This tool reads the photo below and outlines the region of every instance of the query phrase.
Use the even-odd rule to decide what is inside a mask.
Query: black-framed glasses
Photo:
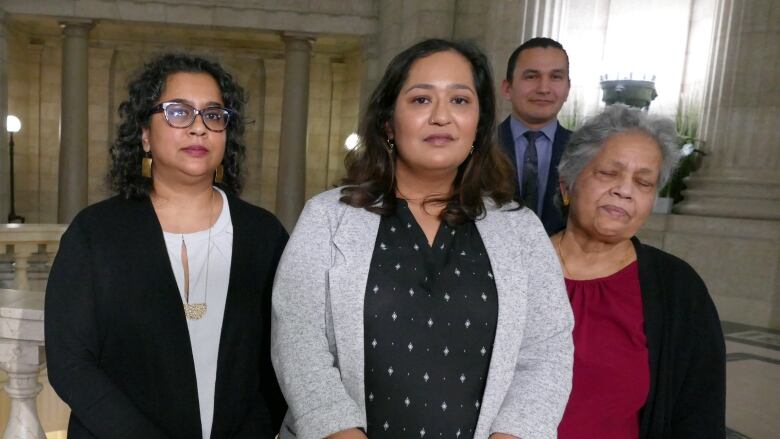
[[[166,121],[172,128],[188,128],[193,124],[197,116],[200,115],[206,128],[214,132],[222,132],[227,128],[230,117],[234,112],[229,109],[215,106],[202,109],[197,109],[188,104],[180,102],[173,101],[171,102],[162,102],[151,109],[150,114],[163,113]]]

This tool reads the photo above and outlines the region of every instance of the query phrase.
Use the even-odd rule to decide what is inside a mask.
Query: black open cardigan
[[[725,345],[717,312],[703,281],[687,263],[676,257],[650,246],[642,244],[635,237],[633,241],[638,261],[650,366],[650,388],[647,401],[641,413],[640,439],[721,439],[725,437]]]
[[[195,370],[185,316],[159,223],[149,199],[128,200],[117,196],[84,209],[74,220],[62,238],[49,278],[45,302],[45,332],[49,379],[54,389],[72,409],[68,430],[68,438],[193,438],[202,437]],[[233,226],[232,260],[218,356],[212,438],[272,438],[286,409],[270,360],[270,305],[273,276],[288,235],[273,214],[231,196],[227,197]]]

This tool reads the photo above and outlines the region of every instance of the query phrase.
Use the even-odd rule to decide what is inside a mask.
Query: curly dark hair
[[[225,107],[233,110],[226,131],[226,143],[224,156],[221,163],[224,169],[223,182],[216,184],[227,193],[236,194],[240,193],[243,183],[240,168],[246,149],[243,139],[244,128],[243,109],[246,101],[244,90],[234,81],[233,77],[216,62],[199,57],[185,54],[164,54],[147,63],[136,77],[128,83],[129,98],[121,103],[118,111],[121,121],[116,138],[110,148],[111,163],[108,178],[111,189],[127,198],[137,198],[149,195],[152,189],[152,179],[141,176],[141,164],[144,153],[142,146],[142,128],[148,128],[151,116],[150,110],[158,101],[163,92],[168,76],[180,72],[197,73],[206,73],[212,76],[219,86]]]
[[[396,208],[395,156],[388,153],[385,146],[386,126],[393,120],[396,100],[407,77],[412,64],[417,60],[438,52],[451,51],[458,53],[468,60],[471,66],[479,103],[479,118],[473,152],[459,167],[453,186],[452,193],[442,198],[429,198],[425,202],[444,202],[446,206],[439,217],[448,224],[453,225],[477,219],[485,214],[484,196],[491,198],[496,205],[501,206],[512,201],[514,190],[513,168],[509,160],[496,144],[495,135],[495,95],[490,65],[484,54],[475,46],[470,43],[435,39],[428,39],[413,45],[396,56],[389,64],[381,80],[371,96],[359,127],[360,145],[347,154],[345,161],[347,174],[341,183],[346,186],[342,190],[341,201],[354,207],[359,207],[383,215],[390,215]]]

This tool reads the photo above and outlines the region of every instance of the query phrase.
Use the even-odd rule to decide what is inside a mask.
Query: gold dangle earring
[[[146,178],[152,178],[152,166],[153,160],[150,151],[146,151],[144,156],[142,160],[141,169],[141,175]]]
[[[216,168],[215,173],[214,182],[217,183],[222,183],[224,178],[224,168],[222,164],[221,164]]]
[[[562,202],[564,207],[568,207],[570,204],[570,199],[568,195],[569,194],[564,193],[563,195],[562,193]]]

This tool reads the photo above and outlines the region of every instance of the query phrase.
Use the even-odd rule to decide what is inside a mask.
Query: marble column
[[[687,181],[688,190],[684,192],[685,200],[674,210],[678,213],[707,216],[771,220],[780,220],[780,144],[777,140],[777,127],[780,116],[780,72],[776,67],[780,64],[780,3],[755,0],[719,0],[715,17],[712,48],[706,87],[700,134],[708,154],[704,159],[702,168]]]
[[[3,218],[2,222],[4,222],[10,208],[10,202],[9,183],[10,175],[8,141],[8,134],[6,128],[6,123],[8,96],[8,50],[6,20],[7,20],[7,14],[4,10],[0,9],[0,131],[0,218]]]
[[[285,47],[285,72],[283,93],[276,199],[276,214],[288,231],[292,230],[305,202],[307,121],[308,117],[310,61],[314,36],[310,34],[286,33],[283,36]]]
[[[88,33],[93,24],[89,21],[62,21],[63,34],[62,61],[62,82],[60,151],[59,160],[58,215],[58,223],[69,223],[78,212],[87,205],[88,199]]]

